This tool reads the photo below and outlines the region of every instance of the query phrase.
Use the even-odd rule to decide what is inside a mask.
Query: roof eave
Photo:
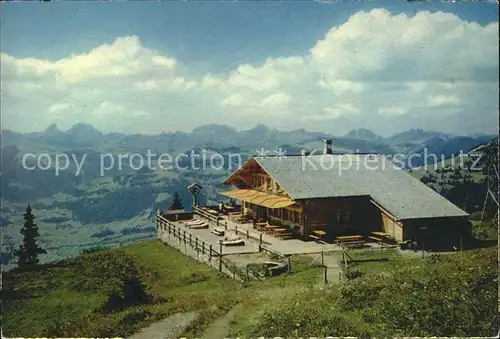
[[[431,216],[414,216],[404,217],[399,220],[403,221],[415,220],[430,219],[437,219],[456,218],[468,218],[470,215],[466,213],[464,214],[449,215]]]

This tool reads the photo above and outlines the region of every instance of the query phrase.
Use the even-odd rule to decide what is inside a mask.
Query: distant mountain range
[[[2,146],[15,145],[22,151],[58,151],[78,149],[90,149],[100,152],[139,152],[149,149],[156,152],[184,152],[195,147],[216,150],[224,149],[229,147],[243,151],[251,151],[260,148],[270,148],[281,147],[288,151],[296,151],[302,149],[311,150],[317,148],[322,149],[322,141],[326,138],[333,139],[333,146],[335,151],[350,152],[403,153],[408,154],[421,152],[426,147],[442,154],[454,154],[461,150],[465,152],[477,145],[491,140],[494,136],[490,135],[464,136],[455,136],[440,132],[414,129],[395,134],[391,137],[385,138],[365,128],[351,130],[343,136],[334,136],[328,133],[316,132],[309,132],[303,129],[291,131],[280,131],[261,124],[247,130],[239,131],[229,126],[218,124],[210,124],[197,127],[191,133],[179,132],[170,132],[157,135],[150,135],[111,133],[105,134],[88,124],[79,123],[66,131],[61,131],[54,123],[42,132],[20,133],[4,129],[1,140]]]

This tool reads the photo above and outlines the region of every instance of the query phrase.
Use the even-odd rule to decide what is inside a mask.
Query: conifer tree
[[[182,202],[178,193],[176,192],[175,192],[173,200],[171,205],[169,209],[170,210],[175,210],[184,209]]]
[[[23,228],[21,229],[21,233],[23,236],[23,244],[18,247],[20,248],[13,253],[18,257],[18,268],[25,270],[31,268],[39,263],[38,255],[47,253],[45,250],[38,246],[37,242],[37,238],[39,237],[38,227],[34,221],[35,218],[33,214],[29,204],[24,215],[24,220],[25,220]]]

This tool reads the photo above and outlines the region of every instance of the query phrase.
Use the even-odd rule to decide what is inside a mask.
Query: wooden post
[[[325,286],[328,282],[327,277],[327,268],[328,267],[324,266],[324,280]]]
[[[195,241],[195,247],[198,251],[198,239],[196,236]]]
[[[217,217],[216,224],[218,228],[219,225],[219,217]]]
[[[263,237],[262,233],[260,234],[259,245],[262,245],[262,241],[263,243],[262,239],[262,235]]]
[[[324,253],[325,252],[321,251],[321,262],[322,266],[326,266],[324,264]]]
[[[222,240],[219,240],[219,272],[222,272],[222,245],[223,247],[222,243]]]
[[[212,253],[212,246],[210,243],[209,250],[209,263],[211,261]]]
[[[247,235],[247,239],[249,239],[249,230],[247,230],[246,233]]]
[[[383,243],[384,242],[380,241],[380,260],[384,259],[383,258]]]
[[[203,240],[202,242],[202,253],[204,256],[205,252],[205,244],[204,246],[205,242]]]
[[[189,237],[189,243],[191,247],[192,245],[192,235],[190,232]]]

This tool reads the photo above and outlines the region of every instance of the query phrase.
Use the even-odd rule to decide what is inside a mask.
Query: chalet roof
[[[280,185],[290,196],[292,200],[334,197],[361,196],[369,196],[376,202],[400,220],[410,219],[463,216],[467,216],[468,214],[411,175],[400,169],[388,158],[378,155],[312,155],[310,156],[298,156],[254,158]]]

